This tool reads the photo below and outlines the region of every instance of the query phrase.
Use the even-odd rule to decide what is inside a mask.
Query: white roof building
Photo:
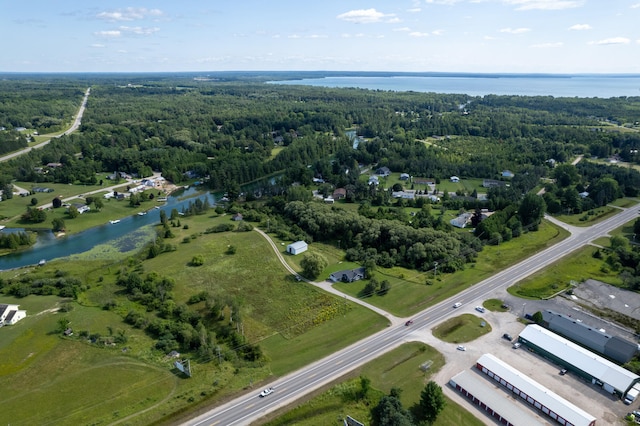
[[[477,361],[477,368],[488,376],[546,414],[563,424],[569,424],[577,426],[590,426],[595,425],[596,418],[535,381],[525,374],[514,368],[491,354],[484,354]]]
[[[616,393],[621,396],[631,389],[636,382],[640,381],[639,376],[604,358],[536,324],[525,327],[518,339],[528,345],[532,345],[560,359],[567,367],[588,378],[594,379],[603,383],[603,388],[611,393]]]

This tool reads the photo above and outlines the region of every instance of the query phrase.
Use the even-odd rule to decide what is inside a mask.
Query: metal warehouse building
[[[459,373],[450,379],[449,384],[464,396],[471,402],[485,411],[500,423],[509,426],[538,426],[547,425],[547,422],[542,422],[527,409],[519,405],[506,393],[497,389],[492,383],[484,379],[478,374],[470,370],[466,370]]]
[[[640,380],[639,376],[588,350],[538,325],[529,325],[522,332],[519,337],[520,342],[547,358],[595,384],[601,385],[606,392],[618,394],[621,398]]]
[[[595,426],[596,418],[570,402],[548,389],[513,367],[490,354],[485,354],[476,362],[476,368],[498,383],[512,392],[523,400],[562,425],[583,426]]]
[[[616,362],[623,364],[631,360],[638,350],[637,344],[626,340],[618,336],[609,335],[605,331],[584,323],[571,317],[549,310],[542,311],[543,319],[547,328],[577,343],[593,350]]]

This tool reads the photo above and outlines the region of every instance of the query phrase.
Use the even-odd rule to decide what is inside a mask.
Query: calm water
[[[213,194],[199,192],[196,188],[192,188],[169,197],[166,204],[156,203],[159,208],[152,207],[145,216],[134,215],[123,218],[116,224],[106,223],[98,227],[92,228],[77,234],[61,238],[55,238],[51,232],[40,233],[36,244],[28,250],[13,253],[0,257],[0,270],[6,270],[36,264],[42,259],[50,260],[88,251],[94,247],[123,237],[128,236],[119,247],[122,252],[132,249],[126,245],[127,240],[133,240],[139,237],[135,234],[143,227],[160,223],[160,211],[165,211],[169,218],[172,208],[180,211],[198,198],[202,199],[207,198],[212,207],[215,203],[215,198]]]
[[[272,84],[303,85],[330,87],[349,87],[389,91],[405,91],[466,94],[473,96],[482,96],[491,94],[504,95],[569,97],[587,98],[592,97],[605,98],[627,96],[640,96],[640,75],[626,75],[622,76],[602,75],[524,76],[492,74],[476,75],[469,76],[435,76],[431,77],[417,76],[367,76],[330,77],[283,81],[273,81]]]

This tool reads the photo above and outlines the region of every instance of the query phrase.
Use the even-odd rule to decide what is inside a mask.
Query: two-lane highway
[[[582,228],[563,241],[530,257],[523,261],[477,284],[457,295],[412,317],[414,322],[411,326],[396,325],[379,332],[327,357],[275,381],[268,385],[274,388],[275,392],[264,398],[258,397],[260,389],[241,396],[202,415],[186,423],[191,426],[214,425],[247,425],[276,410],[285,407],[304,395],[333,381],[356,368],[401,344],[416,327],[431,327],[456,314],[453,304],[459,301],[466,304],[491,297],[497,290],[505,288],[552,263],[569,253],[598,237],[605,235],[637,217],[639,212],[637,208],[622,209],[616,216],[587,228]]]

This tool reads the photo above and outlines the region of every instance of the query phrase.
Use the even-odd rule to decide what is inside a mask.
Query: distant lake
[[[329,76],[321,78],[305,78],[296,80],[270,81],[274,84],[319,86],[324,87],[357,88],[388,91],[406,91],[466,94],[471,96],[504,95],[571,97],[589,98],[593,97],[604,98],[633,96],[640,97],[640,75],[567,75],[495,74],[451,74],[443,73],[436,76],[366,76],[362,75],[342,76]]]

